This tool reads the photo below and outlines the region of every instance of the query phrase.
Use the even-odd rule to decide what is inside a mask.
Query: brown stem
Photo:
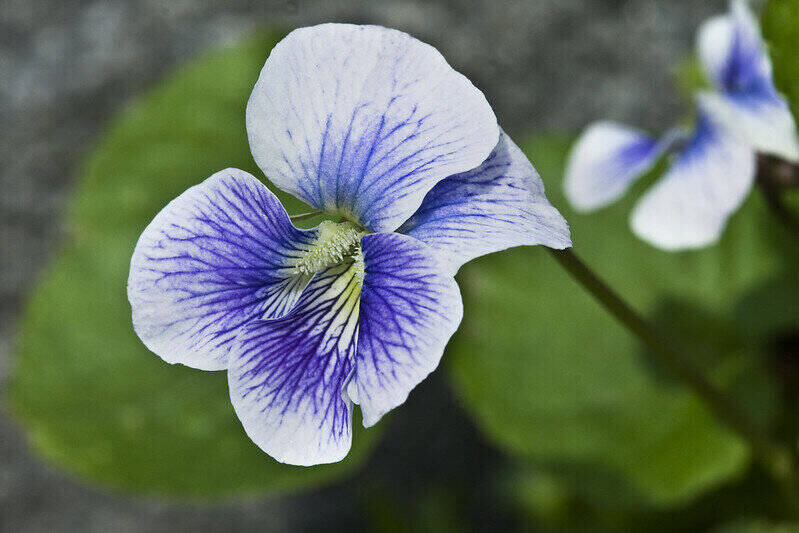
[[[782,196],[783,190],[799,187],[799,165],[794,164],[772,156],[758,154],[756,181],[772,213],[793,236],[799,239],[799,217],[785,203]]]

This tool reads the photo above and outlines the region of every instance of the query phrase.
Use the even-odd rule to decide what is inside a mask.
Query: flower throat
[[[318,227],[319,234],[316,241],[295,266],[298,272],[304,274],[313,274],[326,268],[340,264],[350,258],[358,262],[363,260],[359,244],[360,238],[367,233],[357,225],[348,221],[338,223],[330,221],[322,221]]]

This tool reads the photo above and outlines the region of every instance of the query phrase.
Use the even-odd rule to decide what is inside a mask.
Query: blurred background
[[[495,353],[480,323],[468,322],[469,297],[487,313],[492,309],[479,268],[510,272],[510,262],[528,260],[523,254],[479,262],[463,279],[467,301],[466,332],[454,342],[453,369],[448,362],[415,390],[406,404],[382,424],[352,467],[334,471],[325,480],[298,479],[282,471],[280,488],[250,480],[243,486],[192,488],[193,481],[183,482],[179,456],[168,468],[174,487],[154,474],[130,480],[124,467],[98,465],[91,456],[65,451],[69,432],[51,429],[48,407],[35,403],[52,393],[54,416],[72,425],[72,397],[84,394],[102,403],[103,393],[69,377],[76,367],[59,368],[60,362],[117,350],[115,331],[130,332],[126,321],[107,331],[89,330],[73,339],[52,327],[70,320],[70,306],[62,304],[52,322],[35,308],[48,305],[46,294],[32,292],[55,264],[58,254],[78,241],[102,238],[80,226],[99,213],[84,201],[89,187],[116,166],[151,163],[137,159],[106,161],[91,154],[115,149],[105,142],[148,112],[171,109],[168,104],[139,105],[136,97],[170,84],[189,85],[201,75],[171,81],[172,72],[212,54],[274,37],[252,37],[265,29],[279,31],[326,21],[373,23],[401,29],[437,47],[453,66],[485,92],[504,128],[515,138],[525,140],[558,208],[565,208],[554,174],[560,172],[568,138],[594,119],[613,119],[658,133],[690,113],[689,100],[679,92],[679,74],[693,50],[695,30],[703,20],[726,9],[725,0],[578,0],[300,1],[121,0],[100,1],[0,0],[0,380],[4,394],[13,382],[13,406],[0,413],[0,531],[246,531],[559,530],[712,529],[738,517],[743,491],[763,487],[740,445],[716,429],[697,431],[708,450],[693,450],[690,436],[679,449],[705,465],[722,456],[725,462],[696,475],[683,494],[679,471],[637,474],[635,459],[596,460],[578,437],[559,445],[557,415],[566,399],[553,398],[552,419],[535,438],[552,443],[528,450],[522,436],[498,436],[494,414],[478,406],[494,401],[486,388],[476,392],[474,374],[495,378],[471,366],[475,358],[536,357],[504,339]],[[631,443],[639,435],[636,417],[617,418],[603,407],[607,397],[586,395],[596,410],[580,412],[598,424],[626,424]],[[243,103],[269,48],[247,53],[248,71],[234,97]],[[26,386],[37,365],[63,372],[63,389],[50,383]],[[640,297],[648,312],[672,320],[671,302]],[[645,369],[640,388],[651,380],[670,394],[674,385],[656,369]],[[64,301],[91,308],[96,303],[78,287]],[[597,350],[619,351],[597,324]],[[221,129],[243,132],[243,106],[229,115],[239,121]],[[581,398],[581,377],[568,375],[565,383]],[[151,358],[152,375],[177,371]],[[70,430],[81,434],[80,418],[98,419],[88,406]],[[91,443],[114,440],[92,425]],[[219,408],[232,417],[220,382]],[[99,292],[124,293],[123,284],[103,286]],[[55,338],[38,344],[39,330],[52,330]],[[159,127],[181,136],[178,113],[172,125]],[[606,445],[607,454],[623,455],[624,446]],[[679,417],[667,409],[642,417]],[[122,261],[132,248],[132,241],[120,243]],[[568,330],[556,311],[551,327]],[[128,113],[126,122],[111,127],[119,113]],[[552,353],[546,357],[560,359],[580,354]],[[114,379],[123,379],[128,367],[123,363]],[[133,368],[130,379],[143,379],[144,372]],[[193,89],[171,89],[191,99]],[[71,283],[69,273],[61,275],[59,287]],[[527,394],[536,394],[537,386],[521,384]],[[534,299],[526,305],[546,307],[548,302]],[[104,202],[118,201],[110,188]],[[208,173],[183,178],[199,182]],[[684,403],[682,396],[658,402]],[[148,206],[142,220],[158,211]],[[588,240],[575,231],[575,244]],[[173,197],[172,189],[153,205]],[[228,83],[209,75],[208,83]],[[20,364],[18,378],[7,377]],[[610,242],[604,256],[616,253]]]

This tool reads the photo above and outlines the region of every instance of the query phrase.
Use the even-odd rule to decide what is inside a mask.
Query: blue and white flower
[[[445,346],[462,318],[462,300],[453,276],[465,261],[512,246],[541,244],[560,249],[571,245],[567,223],[546,198],[540,177],[518,147],[503,133],[482,93],[449,66],[436,50],[399,31],[372,26],[328,24],[293,31],[271,51],[247,105],[246,122],[251,148],[257,164],[276,186],[341,221],[326,220],[313,229],[296,229],[276,197],[258,179],[239,169],[222,170],[167,204],[143,232],[132,257],[128,289],[135,330],[147,347],[166,361],[205,370],[227,370],[231,401],[247,433],[258,446],[280,462],[305,465],[339,461],[350,449],[353,404],[359,404],[367,428],[405,400],[412,389],[437,367]]]
[[[755,18],[744,0],[732,0],[729,12],[706,21],[699,30],[697,45],[699,58],[715,89],[697,94],[697,114],[694,132],[687,134],[678,129],[671,130],[659,141],[638,130],[617,123],[601,122],[589,126],[573,147],[566,169],[565,186],[568,199],[577,210],[588,211],[600,208],[619,198],[637,178],[649,171],[661,156],[678,150],[670,168],[660,180],[638,203],[631,217],[631,227],[639,237],[662,249],[673,250],[701,247],[714,243],[722,233],[728,218],[742,203],[752,188],[756,170],[756,152],[773,155],[791,161],[799,161],[799,141],[795,123],[786,102],[777,92],[772,79],[770,62]]]

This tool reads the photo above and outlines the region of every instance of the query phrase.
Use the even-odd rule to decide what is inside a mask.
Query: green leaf
[[[142,345],[132,330],[126,286],[130,257],[138,236],[155,214],[172,198],[219,170],[233,165],[259,175],[250,157],[244,123],[245,104],[259,71],[278,35],[273,34],[200,60],[132,104],[117,121],[89,161],[70,209],[70,234],[63,250],[34,292],[24,312],[18,357],[10,385],[10,407],[27,428],[32,445],[48,458],[82,476],[122,489],[185,497],[205,497],[314,487],[352,473],[367,457],[381,430],[362,431],[357,420],[353,450],[342,463],[308,468],[281,465],[259,450],[245,435],[229,402],[225,372],[204,372],[164,363]],[[277,192],[291,213],[307,210],[298,200]]]
[[[525,460],[544,465],[583,486],[599,479],[606,497],[607,487],[618,486],[626,499],[659,506],[676,504],[708,490],[741,473],[748,466],[749,452],[745,444],[715,421],[702,402],[649,362],[640,343],[572,280],[541,247],[515,249],[480,259],[462,270],[465,318],[448,356],[454,384],[482,428],[498,444]],[[628,228],[628,219],[636,194],[596,214],[580,215],[568,210],[558,181],[569,144],[564,141],[538,139],[525,147],[545,180],[550,198],[569,220],[576,252],[635,308],[671,331],[675,344],[697,342],[696,347],[685,353],[730,391],[730,396],[766,426],[774,420],[780,405],[774,382],[745,336],[738,335],[739,301],[755,285],[766,282],[781,272],[784,259],[777,240],[784,236],[773,230],[760,197],[753,194],[732,220],[720,243],[702,250],[679,253],[662,252],[637,239]],[[708,344],[727,354],[721,361],[703,355]]]
[[[717,529],[717,533],[795,533],[799,532],[799,524],[783,523],[776,523],[764,520],[752,520],[748,521],[737,522]]]
[[[799,118],[799,64],[799,54],[797,54],[797,43],[799,43],[799,3],[795,0],[769,0],[763,14],[762,25],[764,36],[769,46],[769,52],[772,62],[775,82],[779,90],[787,97],[794,117]]]
[[[680,59],[672,69],[672,74],[674,83],[680,94],[692,106],[697,92],[711,88],[711,83],[698,57],[694,54],[690,54]]]

